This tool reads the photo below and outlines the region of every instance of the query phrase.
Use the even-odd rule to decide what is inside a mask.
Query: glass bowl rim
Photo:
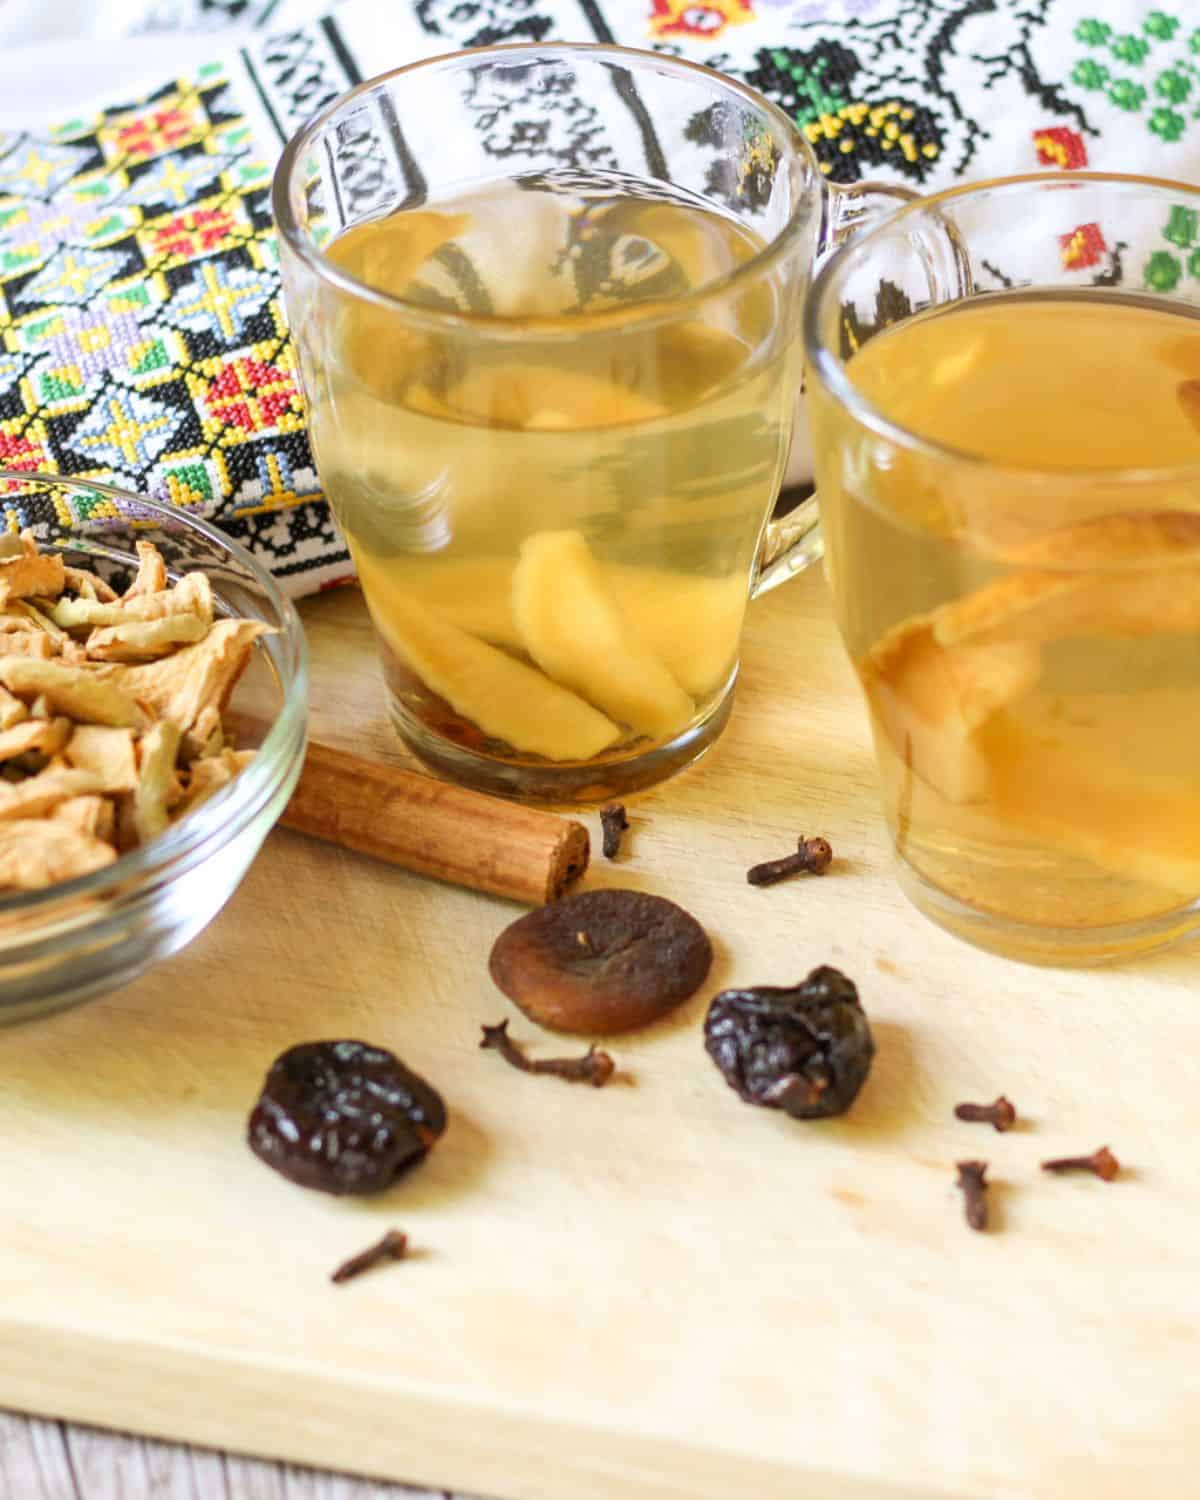
[[[138,508],[201,536],[245,569],[278,615],[284,658],[279,676],[283,703],[250,764],[197,808],[143,846],[130,850],[99,870],[37,890],[0,895],[0,916],[33,914],[44,909],[49,915],[60,900],[102,895],[113,886],[140,889],[157,877],[170,877],[178,865],[188,868],[236,835],[286,773],[298,744],[301,751],[305,743],[309,665],[307,641],[298,611],[273,578],[243,546],[207,520],[164,501],[140,495],[104,482],[37,471],[0,470],[0,482],[15,481],[25,484],[93,492]],[[63,546],[72,534],[65,529],[54,537],[54,546]]]
[[[825,303],[834,295],[840,272],[856,258],[872,251],[880,240],[918,214],[937,211],[940,206],[960,199],[981,198],[993,192],[1020,194],[1022,190],[1042,185],[1068,190],[1098,185],[1150,188],[1189,198],[1200,208],[1200,186],[1148,175],[1104,172],[1059,172],[1019,174],[968,182],[902,204],[834,250],[816,270],[806,296],[802,316],[803,355],[807,369],[857,425],[899,448],[948,464],[978,468],[1019,482],[1058,485],[1073,480],[1108,486],[1141,486],[1200,476],[1200,460],[1170,465],[1121,468],[1049,467],[997,462],[982,454],[939,442],[890,419],[874,402],[862,395],[847,374],[848,361],[832,350],[822,335],[821,324]],[[1164,309],[1172,306],[1172,298],[1156,298]],[[975,299],[951,298],[947,306]]]

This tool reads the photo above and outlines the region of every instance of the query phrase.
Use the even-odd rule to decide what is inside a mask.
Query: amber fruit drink
[[[896,446],[887,463],[855,462],[846,446],[871,442],[842,406],[822,398],[817,417],[823,522],[841,626],[868,700],[890,826],[903,862],[928,887],[980,912],[1026,925],[1027,957],[1054,957],[1057,931],[1105,927],[1111,932],[1183,910],[1200,895],[1200,321],[1186,307],[1135,296],[1058,290],[972,299],[910,318],[865,342],[846,367],[853,386],[888,420],[927,441]],[[986,942],[1004,948],[1002,924]]]
[[[346,536],[381,640],[393,706],[405,738],[439,762],[459,749],[511,769],[515,786],[536,786],[537,767],[580,767],[589,796],[623,785],[615,769],[631,757],[676,740],[713,711],[730,684],[757,540],[786,459],[798,353],[771,336],[782,314],[777,290],[766,277],[733,299],[688,299],[753,258],[761,246],[738,222],[682,197],[595,195],[583,199],[565,188],[503,183],[352,227],[325,249],[336,266],[414,309],[403,328],[368,301],[345,302],[318,381],[310,381],[312,433],[323,479]]]

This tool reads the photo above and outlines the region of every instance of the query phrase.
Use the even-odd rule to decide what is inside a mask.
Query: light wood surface
[[[511,1012],[486,979],[486,952],[517,908],[277,831],[225,913],[186,953],[120,994],[0,1035],[0,1125],[6,1225],[0,1239],[0,1404],[217,1447],[519,1500],[971,1496],[1124,1497],[1192,1492],[1197,1438],[1200,1167],[1191,1142],[1200,1107],[1196,945],[1122,971],[1058,974],[1002,963],[939,932],[904,904],[890,876],[863,717],[815,572],[752,606],[740,703],[724,740],[702,765],[633,804],[627,856],[585,878],[672,894],[711,930],[717,958],[705,992],[662,1025],[611,1045],[628,1078],[597,1091],[515,1073],[477,1046],[479,1024]],[[427,1163],[381,1202],[347,1203],[297,1189],[263,1167],[241,1143],[245,1116],[272,1056],[298,1039],[355,1034],[392,1047],[444,1090],[453,1125]],[[874,1072],[848,1118],[806,1125],[741,1105],[704,1056],[699,1027],[708,996],[728,983],[789,982],[824,961],[856,978],[879,1042]],[[394,758],[361,603],[349,594],[306,606],[316,657],[313,734],[330,743]],[[744,883],[746,866],[787,849],[799,832],[828,836],[839,859],[830,875],[760,890]],[[341,1288],[327,1282],[334,1265],[394,1223],[407,1230],[419,1254]],[[967,1155],[992,1161],[995,1233],[965,1229],[952,1163]],[[1041,1177],[1039,1159],[1108,1142],[1130,1168],[1116,1184]],[[1006,1091],[1029,1121],[1008,1136],[952,1121],[953,1102]],[[516,1016],[517,1039],[561,1049]]]

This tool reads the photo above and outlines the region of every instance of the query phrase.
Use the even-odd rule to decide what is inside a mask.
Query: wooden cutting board
[[[102,1002],[0,1033],[0,1405],[515,1500],[1045,1496],[1060,1500],[1192,1494],[1197,1458],[1200,1190],[1200,1004],[1196,945],[1116,972],[1044,972],[981,955],[929,925],[899,895],[889,870],[863,716],[816,571],[752,606],[739,705],[725,739],[703,764],[634,804],[628,857],[587,877],[673,895],[712,932],[717,958],[705,992],[664,1025],[612,1045],[627,1078],[600,1092],[515,1073],[477,1046],[479,1024],[511,1013],[486,976],[487,949],[516,909],[277,831],[226,911],[186,953]],[[271,1058],[299,1039],[356,1035],[392,1047],[445,1092],[453,1126],[427,1163],[380,1202],[342,1202],[296,1188],[263,1167],[242,1144],[245,1116]],[[806,1125],[741,1105],[702,1053],[700,1024],[709,995],[729,983],[792,982],[822,961],[842,966],[858,983],[879,1043],[874,1073],[848,1118]],[[315,657],[313,734],[362,752],[401,758],[385,720],[365,613],[354,594],[307,604]],[[839,859],[828,877],[753,890],[744,868],[787,849],[799,832],[828,836]],[[393,1223],[409,1231],[412,1260],[335,1288],[328,1272]],[[992,1162],[994,1234],[966,1231],[952,1163],[975,1154]],[[1117,1183],[1044,1177],[1039,1159],[1109,1142],[1129,1168]],[[1027,1125],[1006,1136],[951,1120],[953,1102],[1003,1091],[1017,1101]],[[516,1037],[562,1050],[517,1016]]]

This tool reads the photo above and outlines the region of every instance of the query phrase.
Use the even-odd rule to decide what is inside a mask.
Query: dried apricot
[[[680,907],[663,898],[622,888],[580,893],[536,909],[516,921],[501,933],[490,954],[489,971],[496,985],[538,1024],[562,1031],[607,1035],[650,1023],[693,994],[708,974],[712,956],[711,944],[701,925]]]

